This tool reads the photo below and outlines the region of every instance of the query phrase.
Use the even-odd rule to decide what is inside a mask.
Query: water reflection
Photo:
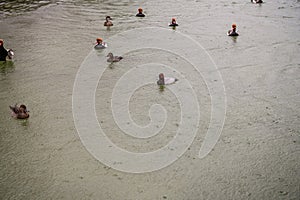
[[[235,44],[237,41],[237,36],[232,36],[230,37]]]
[[[0,74],[5,74],[13,72],[15,70],[14,63],[11,61],[7,61],[5,62],[1,61],[0,64]]]
[[[159,91],[162,92],[164,91],[165,87],[164,85],[160,85],[159,87]]]
[[[25,120],[21,120],[21,122],[20,122],[22,126],[27,127],[29,126],[29,122],[28,119],[23,119]],[[26,128],[26,130],[27,130],[27,129]]]

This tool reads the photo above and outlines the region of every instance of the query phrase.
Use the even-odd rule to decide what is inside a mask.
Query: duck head
[[[236,29],[236,24],[232,24],[232,28],[234,32]]]
[[[96,41],[98,44],[101,44],[103,40],[102,38],[97,38]]]
[[[138,8],[138,11],[141,15],[143,11],[143,9],[142,8]]]
[[[109,58],[113,57],[113,54],[111,52],[109,53],[108,54],[106,57],[111,57]]]
[[[161,72],[159,75],[159,80],[157,82],[158,85],[165,85],[164,76],[163,72],[162,74]]]
[[[25,105],[23,103],[22,106],[21,104],[19,108],[20,112],[27,113],[28,111]]]
[[[106,16],[106,21],[109,22],[107,21],[111,20],[113,19],[109,16]]]

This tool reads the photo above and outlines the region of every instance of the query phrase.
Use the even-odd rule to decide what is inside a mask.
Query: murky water
[[[60,1],[0,1],[0,38],[5,39],[5,48],[12,48],[15,52],[14,64],[0,65],[0,157],[0,199],[195,199],[295,199],[300,196],[299,185],[299,150],[299,128],[300,20],[300,4],[297,0],[285,1],[281,0],[269,1],[262,5],[255,5],[247,1],[218,1],[212,0],[174,1],[77,1],[64,0]],[[174,95],[167,89],[161,94],[155,84],[149,84],[137,90],[131,98],[129,108],[133,118],[138,124],[145,125],[149,123],[148,111],[151,105],[161,103],[169,112],[167,121],[162,133],[148,140],[142,140],[130,137],[122,132],[115,123],[110,109],[110,98],[115,83],[128,70],[147,62],[168,64],[190,79],[200,103],[201,117],[196,138],[187,152],[178,160],[168,167],[158,171],[144,174],[133,174],[120,172],[106,166],[92,157],[83,146],[75,129],[72,112],[72,93],[76,74],[81,64],[93,48],[94,39],[101,36],[105,40],[122,32],[136,28],[151,27],[166,27],[172,17],[176,17],[179,24],[176,31],[184,33],[201,44],[212,57],[219,69],[223,79],[227,97],[227,109],[225,125],[221,136],[213,151],[202,160],[197,156],[209,125],[211,101],[206,83],[193,69],[189,63],[166,51],[152,51],[147,49],[126,53],[124,60],[111,69],[107,68],[99,82],[96,94],[96,109],[98,118],[104,131],[113,142],[129,151],[145,152],[157,149],[167,144],[175,136],[180,116],[180,107]],[[25,103],[30,111],[30,118],[26,121],[11,118],[8,106],[15,103]],[[236,40],[229,38],[226,34],[232,23],[236,23],[240,34]],[[105,15],[112,15],[114,26],[107,30],[103,25]],[[176,41],[183,52],[197,57],[187,44]],[[146,18],[138,19],[134,16],[138,7],[143,7]],[[146,40],[140,47],[149,45]],[[99,57],[106,55],[100,52]]]

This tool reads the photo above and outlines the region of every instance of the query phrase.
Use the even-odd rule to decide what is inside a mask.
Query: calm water
[[[285,1],[281,0],[269,1],[262,5],[255,5],[247,1],[190,0],[144,1],[91,0],[87,1],[27,1],[0,1],[0,38],[5,39],[5,48],[12,48],[15,52],[14,64],[0,65],[0,159],[0,199],[166,199],[248,199],[295,199],[300,196],[299,185],[300,154],[299,137],[300,42],[300,3],[296,0]],[[174,55],[159,51],[155,52],[146,50],[128,53],[127,58],[120,66],[105,71],[96,91],[96,108],[99,121],[103,121],[103,128],[113,142],[131,151],[145,151],[154,150],[166,144],[173,135],[180,116],[180,108],[174,96],[167,89],[162,98],[155,85],[148,85],[138,90],[131,99],[130,108],[133,118],[137,123],[145,125],[149,122],[148,113],[149,107],[154,103],[161,103],[171,113],[163,134],[147,141],[134,139],[122,134],[113,121],[109,103],[113,86],[121,75],[136,65],[148,62],[159,63],[167,57],[172,66],[181,66],[183,71],[191,80],[197,96],[201,100],[200,105],[202,116],[196,138],[190,149],[177,162],[166,168],[156,172],[137,175],[117,171],[109,168],[93,158],[82,145],[75,129],[72,112],[72,91],[77,71],[88,54],[92,51],[95,38],[101,37],[105,40],[122,32],[136,28],[151,27],[166,27],[172,17],[176,17],[180,25],[176,30],[189,36],[201,44],[212,57],[222,75],[227,96],[227,111],[225,124],[221,137],[214,150],[204,159],[196,158],[208,126],[210,115],[210,101],[209,92],[203,80],[194,75],[188,62],[176,59]],[[8,106],[16,103],[25,103],[30,111],[30,118],[26,121],[11,118]],[[236,23],[240,34],[236,40],[229,38],[226,34],[232,23]],[[112,15],[114,26],[107,30],[103,25],[105,15]],[[175,41],[185,53],[195,56],[192,49],[180,41]],[[142,7],[147,17],[139,20],[134,16],[138,7]],[[148,46],[146,40],[141,46]]]

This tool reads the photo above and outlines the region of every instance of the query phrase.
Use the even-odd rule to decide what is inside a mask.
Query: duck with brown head
[[[175,18],[172,18],[171,23],[168,25],[173,27],[178,26],[178,23],[177,23]]]
[[[166,85],[174,83],[179,80],[176,78],[168,77],[164,77],[164,75],[165,74],[161,73],[159,75],[159,80],[157,82],[158,85]]]
[[[96,49],[103,49],[107,47],[108,46],[107,43],[103,42],[103,39],[101,38],[97,38],[96,41],[96,45],[93,47]]]
[[[237,32],[236,28],[236,24],[232,24],[232,29],[227,32],[227,35],[230,36],[239,36],[239,34]]]
[[[138,10],[138,14],[137,12],[136,17],[145,17],[145,14],[143,14],[143,10],[144,9],[140,8]]]

